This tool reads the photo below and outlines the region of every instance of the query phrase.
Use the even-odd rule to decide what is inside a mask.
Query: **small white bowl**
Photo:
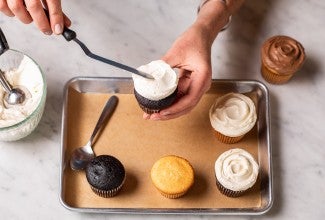
[[[29,114],[26,118],[21,121],[9,126],[5,127],[0,127],[0,141],[15,141],[25,137],[31,133],[37,126],[43,114],[45,105],[46,99],[47,88],[45,79],[44,74],[38,64],[31,58],[25,54],[18,51],[12,50],[10,49],[0,56],[0,69],[3,71],[7,71],[16,68],[18,68],[20,64],[24,57],[27,57],[33,66],[38,69],[41,76],[40,77],[42,81],[43,85],[41,97],[39,102],[36,107],[31,114]],[[2,101],[4,97],[0,97],[0,101]]]

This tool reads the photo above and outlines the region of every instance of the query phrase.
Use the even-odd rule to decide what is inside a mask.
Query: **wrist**
[[[195,22],[195,24],[206,30],[210,34],[209,38],[213,41],[219,32],[225,29],[225,26],[230,23],[230,18],[231,14],[229,9],[228,8],[226,1],[222,0],[205,0],[207,1],[202,1],[202,2],[198,9],[198,16]]]

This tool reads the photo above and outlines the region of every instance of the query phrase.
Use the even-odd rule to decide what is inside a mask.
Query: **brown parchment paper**
[[[68,206],[79,208],[183,208],[205,208],[209,209],[220,208],[252,208],[261,206],[260,180],[244,195],[238,198],[230,198],[225,196],[218,191],[215,181],[214,165],[218,155],[231,148],[239,147],[248,151],[258,160],[257,125],[238,143],[230,145],[221,143],[215,138],[210,124],[208,111],[215,99],[222,94],[210,94],[204,95],[200,102],[190,114],[173,120],[165,121],[149,121],[142,118],[142,112],[137,103],[133,94],[116,94],[120,100],[113,115],[97,139],[94,148],[96,155],[107,154],[117,157],[125,167],[127,175],[125,184],[119,194],[112,198],[102,198],[93,193],[86,179],[85,171],[72,171],[67,165],[64,171],[64,199]],[[68,104],[68,136],[65,157],[69,159],[72,151],[76,148],[82,146],[88,141],[91,134],[104,105],[111,94],[80,93],[69,87]],[[158,192],[153,185],[150,178],[150,170],[155,161],[166,155],[176,155],[186,158],[192,165],[195,171],[195,182],[191,189],[183,197],[176,199],[167,199]],[[252,99],[256,101],[256,94],[248,94]]]

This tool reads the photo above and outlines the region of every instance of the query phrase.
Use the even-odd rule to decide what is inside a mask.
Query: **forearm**
[[[204,3],[200,9],[198,16],[194,24],[196,26],[206,33],[208,41],[211,45],[219,32],[229,21],[229,17],[235,13],[241,6],[245,0],[228,0],[224,1],[220,0],[209,0]]]

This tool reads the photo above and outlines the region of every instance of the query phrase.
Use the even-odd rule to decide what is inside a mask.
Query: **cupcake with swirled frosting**
[[[134,83],[134,91],[135,97],[139,105],[143,111],[149,114],[156,113],[162,109],[166,108],[172,104],[176,98],[177,94],[178,78],[177,73],[171,68],[169,64],[161,60],[157,60],[149,63],[145,65],[139,67],[138,70],[146,73],[152,75],[154,79],[147,79],[140,76],[134,74],[132,75]]]
[[[256,122],[257,118],[256,110],[254,102],[247,96],[239,93],[228,93],[216,99],[215,103],[211,107],[209,113],[210,121],[211,125],[214,130],[214,133],[218,140],[224,143],[228,144],[232,144],[240,141],[254,126]]]
[[[265,41],[262,46],[261,51],[262,66],[261,69],[262,75],[267,82],[274,84],[283,84],[290,80],[294,74],[301,68],[305,60],[305,52],[303,46],[299,42],[292,38],[287,36],[274,36]]]
[[[229,197],[237,197],[242,195],[256,183],[259,171],[259,166],[251,154],[244,150],[239,148],[235,148],[227,151],[221,154],[218,158],[215,163],[215,167],[216,183],[218,188],[220,192]]]

